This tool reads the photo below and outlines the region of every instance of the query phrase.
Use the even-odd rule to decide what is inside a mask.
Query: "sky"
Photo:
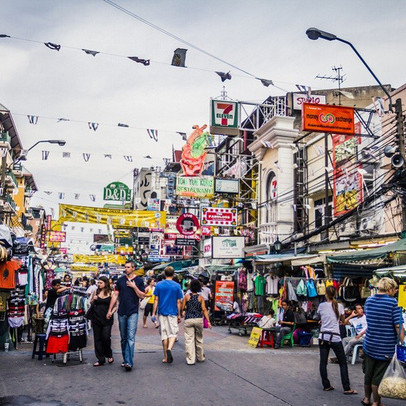
[[[132,187],[132,168],[164,166],[163,158],[171,158],[172,147],[180,150],[184,142],[176,131],[190,133],[193,125],[209,124],[209,99],[219,97],[224,86],[230,99],[260,102],[269,97],[296,90],[295,84],[310,86],[313,90],[337,87],[335,82],[317,79],[316,75],[333,75],[332,66],[342,66],[346,79],[344,87],[374,85],[374,80],[350,47],[337,41],[310,41],[305,34],[307,28],[316,27],[352,42],[382,83],[398,87],[405,83],[404,69],[406,56],[403,51],[406,37],[406,2],[393,0],[322,1],[226,0],[113,0],[117,5],[256,77],[272,80],[277,87],[264,87],[260,81],[161,32],[101,0],[1,0],[1,33],[15,38],[0,38],[0,102],[11,111],[23,146],[26,150],[38,140],[61,139],[67,141],[64,147],[42,143],[29,152],[25,166],[33,175],[39,190],[32,199],[32,206],[40,205],[57,213],[59,203],[103,206],[103,187],[114,181],[121,181]],[[186,68],[170,66],[175,48],[187,48]],[[148,67],[132,61],[125,56],[135,56],[152,61]],[[215,71],[230,72],[232,79],[222,83]],[[158,143],[148,136],[146,129],[158,129]],[[61,49],[57,51],[47,48],[43,42],[60,43]],[[102,52],[94,57],[83,52],[83,48]],[[38,123],[30,125],[27,115],[39,116]],[[100,123],[97,130],[89,129],[88,122]],[[42,160],[43,150],[49,151],[48,159]],[[62,158],[62,152],[71,152],[71,158]],[[131,128],[117,127],[118,123],[128,124]],[[133,162],[127,162],[123,156],[132,156]],[[72,120],[57,122],[58,117]],[[83,153],[91,155],[85,162]],[[60,201],[59,193],[64,193],[64,199]],[[73,194],[81,194],[76,201]]]

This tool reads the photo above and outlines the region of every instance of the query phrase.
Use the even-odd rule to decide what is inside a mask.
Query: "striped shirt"
[[[371,357],[378,360],[386,360],[394,356],[397,340],[397,334],[394,326],[402,324],[401,317],[401,312],[396,299],[385,294],[377,294],[368,298],[365,304],[365,311],[367,322],[367,332],[364,340],[363,347],[364,352]]]

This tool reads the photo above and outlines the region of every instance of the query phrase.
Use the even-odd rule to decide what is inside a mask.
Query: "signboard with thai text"
[[[234,296],[234,281],[216,281],[215,288],[215,310],[224,310],[231,311],[233,310]]]
[[[202,215],[201,224],[207,226],[237,226],[237,209],[233,208],[224,208],[210,207],[206,207],[201,210]]]
[[[323,132],[328,132],[340,134],[349,134],[353,135],[355,131],[354,124],[354,109],[350,107],[326,105],[318,104],[304,103],[302,111],[302,131]]]
[[[227,179],[215,178],[215,193],[223,193],[238,194],[239,192],[239,180],[237,179]]]

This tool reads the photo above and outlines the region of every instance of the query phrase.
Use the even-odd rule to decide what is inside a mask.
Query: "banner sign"
[[[250,337],[247,344],[254,348],[256,348],[257,347],[259,342],[262,335],[262,330],[264,329],[257,327],[253,327]]]
[[[349,134],[353,135],[355,133],[354,122],[354,109],[350,107],[337,106],[318,104],[304,103],[302,111],[302,131],[325,132],[330,132],[340,134]]]
[[[231,311],[233,310],[234,296],[234,281],[216,281],[215,288],[215,310],[219,311],[220,310],[224,310]]]
[[[50,231],[49,234],[49,242],[65,242],[66,240],[66,232],[58,231]]]
[[[244,248],[245,246],[244,237],[239,236],[237,237],[228,236],[224,237],[212,237],[212,242],[213,258],[219,259],[224,258],[234,259],[239,258],[244,258]]]
[[[238,103],[222,100],[211,100],[211,125],[219,127],[229,127],[238,128]]]
[[[356,207],[363,201],[363,179],[361,174],[354,165],[357,147],[360,142],[360,137],[355,136],[337,135],[332,136],[333,148],[333,194],[334,216],[336,217],[344,214]],[[357,123],[357,127],[361,124]]]
[[[176,227],[180,234],[189,236],[195,234],[196,232],[199,228],[199,222],[197,218],[197,217],[190,213],[183,213],[178,219],[176,225]]]
[[[227,179],[215,178],[215,193],[221,193],[238,194],[239,192],[239,179]]]
[[[131,201],[131,191],[128,186],[121,182],[112,182],[104,188],[104,192],[103,199],[109,201]]]
[[[65,222],[69,221],[74,222],[109,224],[115,228],[136,227],[147,227],[151,228],[158,227],[164,228],[166,221],[166,213],[162,211],[150,211],[115,209],[99,208],[82,206],[59,204],[59,222]]]
[[[45,248],[46,242],[46,228],[45,224],[43,224],[41,225],[40,242],[40,247],[41,249]]]
[[[184,248],[181,246],[165,246],[165,255],[170,256],[182,256]]]
[[[52,220],[52,215],[47,215],[46,218],[46,230],[49,231],[51,230]]]
[[[90,264],[100,264],[107,263],[124,265],[126,261],[126,257],[119,255],[90,255],[74,254],[73,257],[73,262],[75,263]]]
[[[153,198],[149,198],[148,201],[147,206],[147,210],[151,210],[158,211],[160,210],[160,199]]]
[[[210,176],[190,177],[186,177],[178,176],[176,183],[176,195],[181,196],[200,198],[208,198],[214,196],[214,178]]]
[[[398,306],[403,308],[404,310],[406,307],[406,286],[405,284],[401,284],[399,285],[398,298]]]
[[[237,209],[231,208],[204,207],[201,212],[202,216],[201,224],[207,226],[237,226]]]
[[[306,94],[300,93],[293,93],[293,109],[296,110],[302,110],[302,109],[304,103],[319,104],[326,104],[326,96],[324,95],[316,95],[312,94],[309,98]]]
[[[175,244],[178,246],[196,246],[198,241],[196,239],[190,238],[176,238],[176,240]]]
[[[203,257],[207,258],[211,258],[212,256],[212,240],[210,237],[209,239],[205,239],[203,242]]]

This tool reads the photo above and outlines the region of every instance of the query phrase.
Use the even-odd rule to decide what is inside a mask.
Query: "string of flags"
[[[151,62],[159,64],[198,70],[215,73],[219,76],[222,82],[233,79],[230,72],[215,71],[197,67],[186,66],[186,54],[188,50],[184,48],[177,48],[174,52],[171,63],[159,61],[154,61],[150,59],[142,58],[137,56],[133,56],[114,54],[85,48],[81,48],[54,43],[16,37],[6,34],[0,34],[0,38],[6,38],[34,43],[43,44],[51,50],[59,52],[64,48],[80,51],[95,58],[98,54],[129,59],[146,67],[151,65]],[[273,80],[257,77],[233,65],[229,65],[240,71],[245,73],[245,75],[241,75],[235,74],[234,76],[250,77],[261,82],[262,85],[266,87],[272,86],[281,90],[287,91],[277,86],[276,86]],[[310,89],[309,87],[295,84],[300,90],[299,86]]]
[[[54,154],[60,154],[60,152],[44,150],[42,150],[41,156],[43,161],[48,161],[51,152]],[[122,155],[123,159],[127,162],[133,163],[135,161],[135,157],[131,155]],[[81,153],[84,162],[90,162],[92,155],[92,153]],[[63,159],[68,159],[72,158],[72,152],[63,151],[61,154]],[[102,153],[104,159],[113,159],[113,155],[111,154]],[[156,157],[152,157],[149,155],[141,157],[144,159],[152,159],[156,160],[161,158]],[[170,160],[169,158],[162,158],[165,166],[167,165]],[[0,155],[1,157],[2,150],[0,150]],[[137,156],[137,160],[141,158]],[[118,155],[114,155],[115,158]],[[97,155],[99,153],[94,153]],[[6,149],[3,150],[6,151]]]

